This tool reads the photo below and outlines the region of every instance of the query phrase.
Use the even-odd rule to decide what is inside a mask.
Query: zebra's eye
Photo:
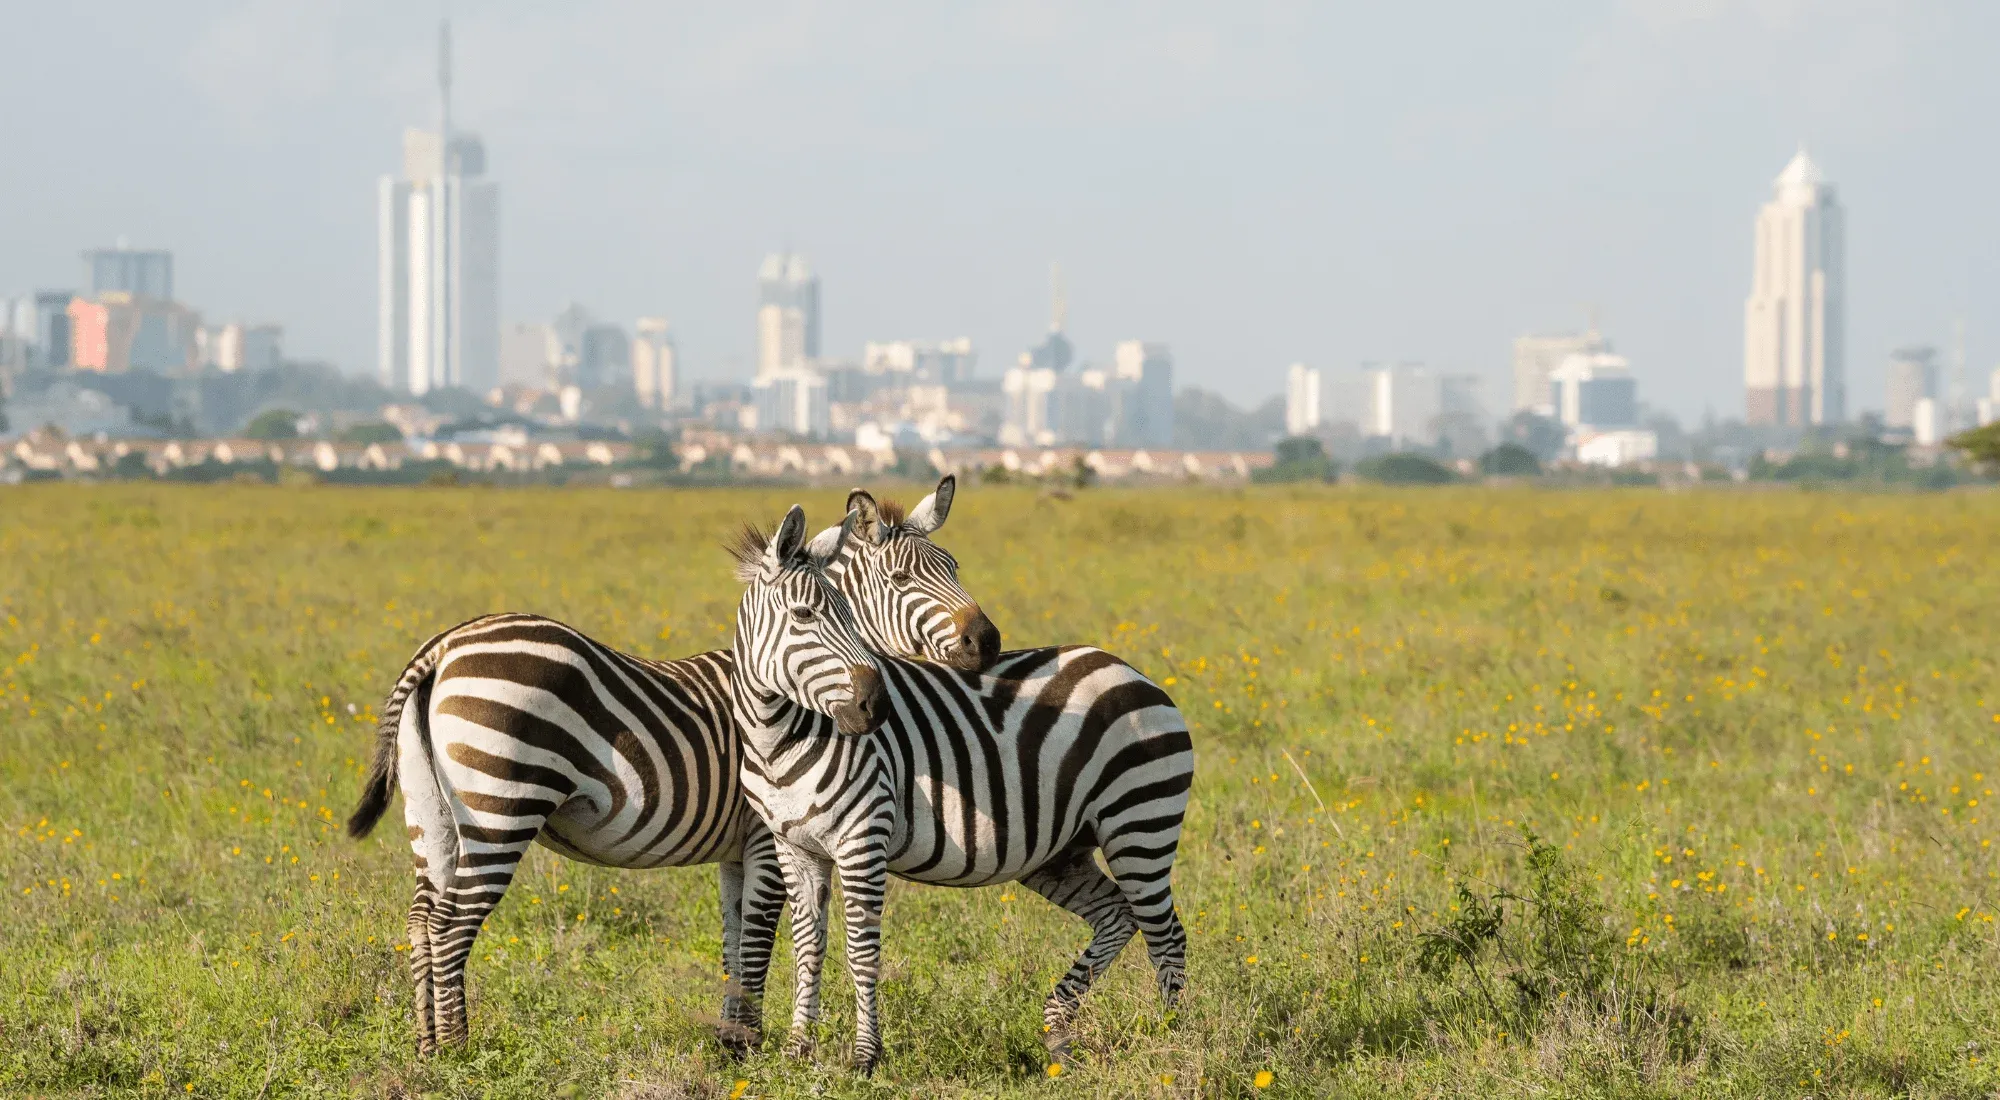
[[[892,583],[899,585],[905,585],[909,583],[911,579],[911,574],[907,571],[899,570],[892,573],[889,578]]]
[[[812,621],[817,617],[812,609],[802,606],[798,606],[791,609],[791,614],[795,621],[805,623]]]

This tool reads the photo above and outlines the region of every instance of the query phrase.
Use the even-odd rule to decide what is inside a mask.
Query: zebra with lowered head
[[[1070,646],[1005,653],[983,674],[860,652],[854,607],[892,606],[907,589],[890,570],[865,568],[874,541],[849,551],[838,533],[805,543],[803,513],[795,506],[768,541],[752,533],[737,544],[738,575],[746,587],[737,616],[733,698],[744,743],[744,791],[775,836],[791,904],[798,987],[788,1051],[808,1054],[817,1015],[831,878],[837,871],[843,894],[848,963],[857,994],[855,1068],[870,1073],[882,1055],[876,999],[882,906],[888,877],[966,888],[1018,881],[1089,923],[1093,938],[1045,1002],[1043,1014],[1051,1053],[1061,1058],[1080,999],[1135,932],[1143,932],[1164,1003],[1171,1008],[1185,985],[1185,934],[1174,908],[1171,873],[1192,777],[1193,755],[1187,724],[1166,693],[1123,661],[1094,647]],[[826,575],[848,553],[847,568],[862,566],[840,596]],[[916,534],[878,529],[872,535],[889,540]],[[1092,860],[1093,849],[1104,853],[1108,875]]]

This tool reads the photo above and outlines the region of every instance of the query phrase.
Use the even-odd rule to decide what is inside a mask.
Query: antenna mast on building
[[[440,262],[438,270],[440,315],[437,320],[439,358],[432,368],[435,385],[449,385],[459,380],[454,366],[457,349],[452,346],[453,321],[457,315],[455,264],[452,247],[456,222],[454,209],[458,179],[461,169],[453,142],[451,111],[451,47],[450,24],[448,18],[440,24],[438,67],[441,114],[440,135],[440,169],[444,178],[440,180],[438,189],[439,215],[437,236]]]
[[[1968,396],[1968,386],[1966,344],[1966,321],[1962,316],[1954,320],[1954,334],[1952,371],[1945,417],[1950,430],[1957,430],[1962,419],[1969,420],[1964,411]]]
[[[1062,332],[1066,329],[1067,307],[1067,299],[1059,263],[1051,263],[1052,308],[1051,315],[1051,332]]]

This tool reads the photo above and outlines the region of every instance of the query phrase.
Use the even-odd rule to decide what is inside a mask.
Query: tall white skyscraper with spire
[[[499,384],[498,185],[485,178],[485,149],[476,135],[453,128],[450,105],[451,76],[449,23],[441,27],[439,61],[440,123],[438,131],[405,130],[403,179],[385,175],[378,181],[378,375],[387,388],[416,394],[451,385],[483,390]]]
[[[1756,218],[1753,281],[1745,312],[1746,419],[1753,424],[1807,426],[1838,423],[1845,418],[1845,325],[1844,214],[1833,189],[1802,146],[1773,183],[1773,195]]]

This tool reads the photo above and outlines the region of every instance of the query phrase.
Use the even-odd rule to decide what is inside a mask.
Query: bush
[[[1457,480],[1457,475],[1451,470],[1428,456],[1407,452],[1398,452],[1367,459],[1357,465],[1355,473],[1366,479],[1389,485],[1436,485],[1449,484]]]
[[[249,438],[269,441],[298,439],[298,414],[288,409],[274,408],[260,413],[251,420],[244,431]]]
[[[1260,483],[1279,483],[1334,480],[1338,474],[1338,465],[1327,456],[1320,440],[1314,437],[1302,436],[1280,440],[1275,447],[1276,461],[1272,466],[1252,472],[1252,481]]]
[[[383,421],[373,421],[352,425],[340,432],[338,438],[343,442],[365,445],[380,443],[393,443],[402,442],[403,436],[400,430],[393,425]]]
[[[1481,455],[1479,465],[1481,472],[1487,476],[1510,477],[1539,477],[1543,471],[1541,462],[1531,450],[1521,444],[1513,442],[1505,442]]]

